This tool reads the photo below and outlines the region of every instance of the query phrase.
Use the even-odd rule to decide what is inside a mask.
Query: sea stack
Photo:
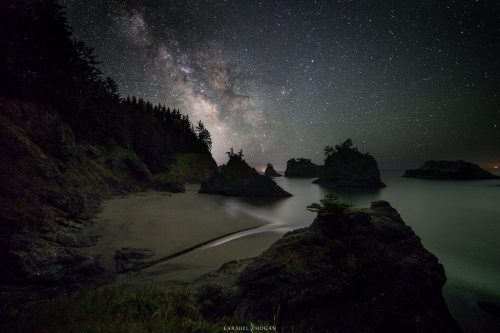
[[[296,178],[311,178],[318,177],[321,171],[321,166],[312,163],[310,159],[302,158],[293,158],[287,161],[287,167],[285,173],[285,177]]]
[[[206,181],[201,183],[200,193],[208,193],[232,196],[276,197],[288,197],[292,195],[280,187],[270,178],[260,174],[253,168],[248,165],[243,158],[242,152],[235,154],[232,149],[228,152],[229,162],[221,167],[219,172]]]
[[[346,141],[334,147],[327,146],[325,149],[325,164],[319,178],[313,182],[328,187],[350,187],[373,188],[382,188],[386,186],[382,181],[380,175],[380,171],[377,163],[374,157],[367,153],[363,154],[357,148],[353,146],[352,140],[348,139]]]
[[[458,161],[433,161],[431,160],[426,162],[419,168],[406,170],[403,177],[416,178],[450,180],[470,180],[493,179],[499,179],[500,177],[491,173],[472,163],[460,160]]]
[[[284,175],[282,175],[275,171],[275,170],[272,164],[268,163],[264,173],[265,176],[272,177],[281,177]]]
[[[194,282],[192,287],[197,295],[198,303],[203,313],[220,318],[233,315],[248,321],[276,323],[278,331],[293,332],[462,332],[450,314],[442,294],[442,289],[446,281],[445,271],[435,256],[424,248],[419,238],[387,201],[373,201],[370,208],[354,209],[330,196],[314,206],[318,214],[311,226],[289,232],[258,257],[225,263],[217,272],[211,273]]]

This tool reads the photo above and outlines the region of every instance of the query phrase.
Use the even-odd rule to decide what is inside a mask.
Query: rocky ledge
[[[341,144],[334,147],[327,146],[325,149],[325,164],[319,178],[313,182],[328,187],[350,187],[373,188],[382,188],[386,186],[382,181],[380,175],[380,171],[377,163],[374,157],[367,153],[360,153],[357,148],[353,146],[352,141],[349,139]]]
[[[469,180],[492,179],[499,179],[500,177],[493,174],[472,163],[464,161],[427,161],[419,168],[406,170],[403,177],[414,178],[439,179],[446,180]]]
[[[259,257],[227,263],[216,272],[207,275],[194,282],[192,286],[201,309],[207,316],[218,317],[235,314],[241,318],[256,321],[261,320],[277,324],[280,331],[295,332],[460,332],[461,330],[450,314],[442,295],[442,289],[446,280],[444,269],[436,257],[423,247],[419,238],[404,222],[398,213],[388,202],[374,201],[369,209],[353,209],[333,198],[327,198],[314,207],[319,213],[310,227],[289,232]]]
[[[281,177],[284,175],[282,175],[275,171],[275,170],[272,164],[268,163],[264,173],[265,176],[272,177]]]
[[[219,172],[206,181],[201,183],[200,193],[208,193],[235,196],[277,197],[288,197],[292,195],[285,191],[270,178],[260,174],[243,160],[241,152],[239,155],[229,153],[230,158],[227,164],[222,166]]]

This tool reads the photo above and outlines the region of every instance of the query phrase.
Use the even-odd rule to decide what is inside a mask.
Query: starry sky
[[[290,157],[305,157],[321,163],[325,145],[351,138],[360,150],[374,155],[383,169],[414,167],[429,159],[465,159],[490,167],[500,164],[500,2],[493,0],[419,0],[415,1],[385,0],[336,1],[306,0],[228,0],[138,1],[62,0],[74,37],[94,47],[103,72],[117,81],[122,95],[132,95],[179,109],[194,121],[202,120],[211,133],[214,142],[212,153],[219,164],[225,162],[228,148],[243,149],[246,161],[257,167],[270,162],[282,170]]]

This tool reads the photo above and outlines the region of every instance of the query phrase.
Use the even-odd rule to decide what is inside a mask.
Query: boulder
[[[472,163],[464,161],[431,161],[433,160],[425,162],[420,168],[406,170],[403,177],[414,178],[436,179],[449,180],[469,180],[492,179],[499,179],[500,177],[491,173]]]
[[[317,217],[310,227],[289,232],[260,256],[226,264],[222,268],[199,279],[192,284],[200,308],[207,316],[218,317],[233,315],[246,320],[276,323],[279,331],[298,332],[460,332],[461,330],[450,314],[442,295],[442,289],[446,281],[444,269],[436,257],[423,247],[419,238],[404,222],[396,210],[387,202],[377,200],[367,209],[356,209],[330,202],[319,208]]]

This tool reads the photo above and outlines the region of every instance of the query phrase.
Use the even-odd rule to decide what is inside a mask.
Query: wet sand
[[[109,269],[114,269],[115,265],[113,258],[115,251],[124,247],[145,248],[152,250],[157,254],[152,259],[159,259],[215,238],[235,232],[265,225],[266,222],[240,212],[221,209],[220,203],[223,198],[217,195],[197,194],[198,186],[192,185],[187,187],[186,193],[172,194],[165,192],[150,192],[135,194],[106,201],[102,211],[94,218],[95,225],[88,232],[101,236],[97,244],[84,251],[89,254],[99,254],[103,265]],[[214,247],[206,246],[149,268],[139,273],[140,279],[157,280],[167,279],[185,281],[190,281],[204,273],[218,268],[225,262],[258,254],[281,236],[277,233],[269,232],[267,236],[262,234],[249,236]]]
[[[223,243],[212,246],[201,248],[167,261],[137,272],[129,274],[118,280],[119,284],[132,286],[136,285],[181,283],[191,282],[202,275],[216,270],[222,266],[226,262],[257,256],[270,246],[277,240],[282,237],[282,233],[268,231],[268,232],[257,233],[233,239]]]

